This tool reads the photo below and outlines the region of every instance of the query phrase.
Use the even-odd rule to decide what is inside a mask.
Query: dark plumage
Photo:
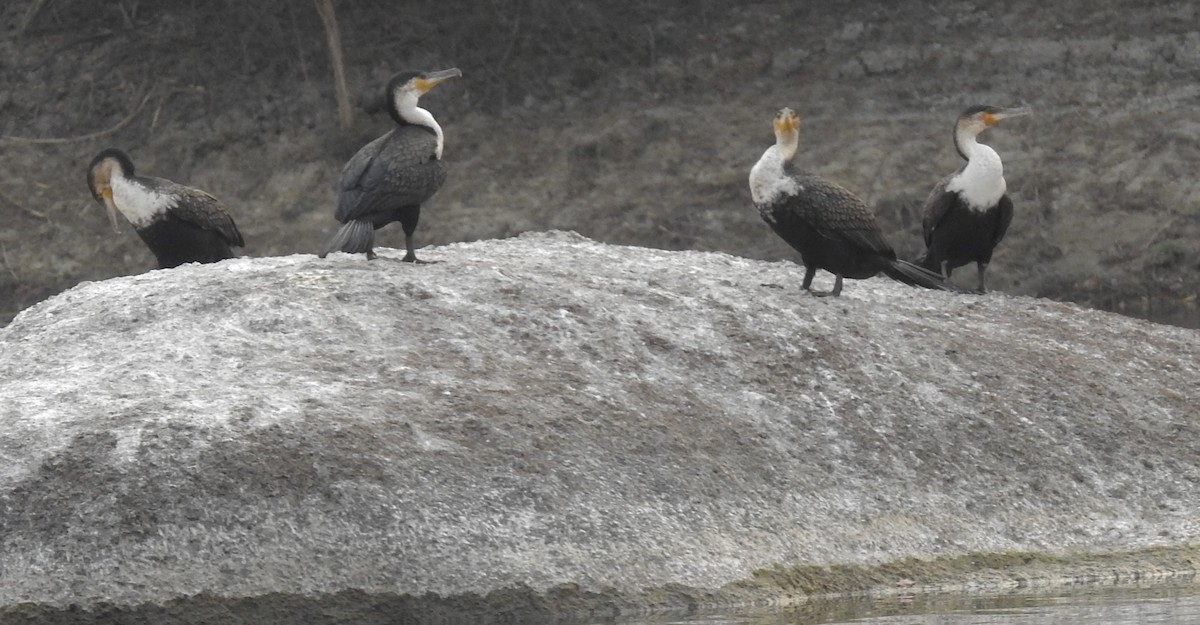
[[[232,218],[221,202],[207,192],[160,178],[135,176],[131,159],[121,150],[110,148],[99,153],[89,165],[87,181],[94,200],[106,206],[113,229],[117,230],[116,212],[122,213],[155,256],[161,268],[170,268],[189,262],[210,263],[233,257],[232,248],[244,246],[244,241]]]
[[[991,147],[977,143],[976,136],[1006,118],[1027,114],[1027,109],[1005,109],[988,106],[973,106],[964,111],[956,121],[954,134],[956,150],[968,163],[937,184],[926,201],[923,230],[926,252],[917,262],[927,269],[949,277],[953,269],[973,262],[977,264],[979,292],[986,292],[986,271],[996,247],[1005,235],[1013,217],[1013,205],[1007,194],[1001,159]]]
[[[802,288],[811,292],[811,284],[817,269],[823,269],[835,274],[835,284],[830,292],[813,292],[814,295],[840,295],[844,278],[865,279],[881,273],[907,284],[929,288],[947,288],[939,275],[897,258],[893,249],[885,239],[869,206],[855,194],[832,182],[810,173],[791,171],[791,164],[798,147],[799,119],[792,110],[785,108],[778,113],[774,123],[777,142],[766,151],[750,172],[750,185],[753,199],[762,217],[781,238],[799,252],[806,268]]]
[[[393,76],[387,88],[389,112],[398,127],[364,146],[347,162],[340,177],[338,201],[335,217],[342,225],[319,254],[322,258],[331,252],[366,253],[368,259],[373,259],[374,230],[398,220],[405,234],[406,250],[404,261],[421,262],[415,256],[413,237],[420,215],[421,204],[430,198],[445,182],[446,170],[442,160],[442,130],[431,114],[417,105],[420,96],[444,80],[462,75],[458,68],[436,72],[406,72]]]

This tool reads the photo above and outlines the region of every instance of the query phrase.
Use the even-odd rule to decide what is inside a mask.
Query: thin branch
[[[1155,231],[1153,235],[1149,237],[1143,247],[1143,251],[1147,251],[1158,242],[1160,237],[1169,231],[1178,227],[1176,223],[1179,218],[1172,213],[1167,213],[1171,215],[1171,220],[1162,220],[1166,222],[1162,227]]]
[[[20,277],[18,276],[9,260],[6,246],[2,243],[0,243],[0,259],[2,259],[4,266],[15,281],[20,281]]]
[[[133,111],[115,125],[107,129],[92,133],[71,137],[34,138],[5,135],[0,136],[0,140],[39,145],[60,144],[85,141],[103,137],[113,134],[125,127],[138,115],[153,95],[153,91],[148,91]]]
[[[45,220],[50,219],[45,213],[26,207],[15,200],[0,189],[0,200],[11,205],[21,211],[34,217]]]
[[[33,0],[27,10],[18,29],[18,35],[24,35],[44,6],[48,0]]]
[[[703,237],[694,234],[686,233],[682,231],[669,228],[665,225],[661,223],[656,224],[658,231],[678,238],[692,241],[694,244],[702,241]]]
[[[353,121],[353,110],[351,106],[345,76],[345,72],[340,32],[332,0],[313,0],[322,20],[327,36],[334,76],[334,83],[338,107],[339,120],[343,128],[349,128]]]
[[[297,52],[297,58],[299,63],[301,75],[303,80],[306,85],[310,83],[310,80],[304,50],[302,39],[298,25],[296,15],[292,3],[286,3],[292,33],[295,40]]]

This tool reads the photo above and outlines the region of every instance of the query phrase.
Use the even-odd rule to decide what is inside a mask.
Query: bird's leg
[[[427,261],[419,260],[415,254],[415,249],[413,241],[413,235],[418,224],[420,212],[420,205],[412,207],[402,215],[400,221],[405,237],[406,255],[402,258],[402,262],[410,262],[416,264],[431,264],[437,261]]]
[[[948,261],[943,260],[940,265],[941,269],[941,272],[943,279],[949,279],[951,271],[948,266]]]
[[[813,291],[811,287],[816,271],[816,267],[806,265],[806,270],[802,285],[802,289],[807,291],[814,296],[820,297],[831,296],[836,296],[840,294],[842,287],[842,276],[835,274],[835,285],[832,291],[824,292]]]
[[[413,233],[416,227],[416,218],[409,220],[402,220],[402,226],[405,236],[406,255],[402,258],[402,262],[411,262],[417,264],[421,262],[416,258],[413,240]]]
[[[834,273],[833,290],[808,290],[815,298],[836,298],[836,296],[841,295],[841,276]]]
[[[374,253],[373,249],[369,248],[366,252],[366,257],[368,261],[375,260],[378,256]]]
[[[818,297],[835,296],[839,296],[841,292],[843,284],[843,276],[835,274],[835,283],[833,289],[830,291],[824,292],[810,291],[811,294]]]
[[[806,265],[806,269],[802,284],[802,290],[810,291],[812,282],[815,275],[816,270],[815,266],[810,266]]]
[[[400,260],[403,262],[410,262],[416,264],[432,264],[438,261],[429,261],[418,259],[415,254],[415,249],[413,244],[411,235],[406,234],[406,239],[405,243],[406,247],[406,255]]]
[[[977,263],[978,277],[978,293],[986,293],[985,276],[988,265],[988,263]]]

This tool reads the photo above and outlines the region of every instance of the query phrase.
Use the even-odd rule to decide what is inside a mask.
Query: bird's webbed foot
[[[407,262],[419,265],[423,265],[434,264],[440,261],[434,261],[422,260],[417,258],[414,253],[409,252],[400,260],[403,262]]]
[[[806,290],[812,295],[816,297],[826,297],[839,296],[842,290],[843,284],[843,279],[841,275],[836,275],[833,289],[829,291],[815,291],[810,288],[811,284],[805,286]]]

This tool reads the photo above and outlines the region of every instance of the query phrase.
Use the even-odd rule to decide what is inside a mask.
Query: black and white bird
[[[432,72],[402,72],[390,79],[386,93],[389,114],[398,126],[361,148],[345,165],[340,178],[338,200],[335,217],[342,225],[319,254],[323,258],[331,252],[365,253],[368,259],[374,259],[374,230],[396,221],[400,222],[405,236],[406,254],[402,261],[420,263],[414,252],[413,235],[420,216],[421,204],[433,196],[446,180],[446,169],[442,161],[444,137],[442,128],[429,111],[418,106],[419,98],[445,80],[462,76],[458,68]]]
[[[949,278],[953,269],[974,262],[977,266],[979,292],[986,292],[986,271],[996,247],[1005,235],[1013,217],[1013,204],[1008,196],[1002,161],[994,149],[977,141],[978,135],[1007,118],[1029,114],[1028,108],[1002,108],[978,105],[968,108],[957,118],[954,134],[955,146],[958,152],[967,162],[963,167],[937,184],[926,201],[922,230],[927,250],[917,262],[927,269]]]
[[[854,193],[830,181],[808,172],[792,170],[792,161],[798,149],[800,119],[790,108],[783,108],[774,119],[776,143],[767,149],[750,171],[749,182],[752,198],[763,219],[782,239],[799,252],[806,268],[802,288],[820,296],[841,294],[843,278],[864,279],[881,273],[906,284],[936,289],[948,289],[940,275],[899,259],[883,234],[870,207]],[[811,285],[817,269],[823,269],[836,275],[833,290],[826,292],[811,291]]]
[[[156,257],[160,268],[171,268],[188,262],[210,263],[234,257],[231,248],[244,246],[243,238],[226,208],[219,200],[207,192],[160,178],[135,176],[133,164],[129,156],[119,149],[109,148],[99,153],[89,165],[87,181],[93,198],[105,206],[114,229],[118,232],[117,211],[124,216]]]

